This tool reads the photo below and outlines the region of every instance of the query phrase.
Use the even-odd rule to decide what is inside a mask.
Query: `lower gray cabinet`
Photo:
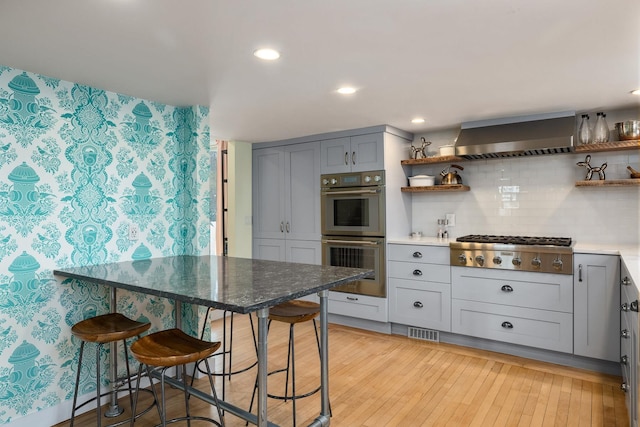
[[[581,254],[577,252],[574,256],[574,354],[587,357],[615,362],[619,361],[620,355],[619,339],[620,333],[620,288],[619,284],[620,270],[620,263],[619,256],[615,255]]]
[[[391,244],[388,249],[389,303],[389,320],[395,323],[444,331],[451,331],[451,292],[449,258],[449,247]]]
[[[626,403],[629,414],[629,423],[630,427],[638,427],[638,404],[640,380],[638,376],[640,360],[638,348],[639,319],[638,308],[638,291],[623,261],[621,265],[621,273],[620,288],[621,294],[620,317],[620,359],[622,374],[622,382],[621,386],[625,393]]]

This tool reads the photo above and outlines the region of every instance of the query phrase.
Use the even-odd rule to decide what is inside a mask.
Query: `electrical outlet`
[[[131,224],[130,223],[128,233],[130,242],[131,241],[137,241],[139,238],[139,229],[137,224]]]
[[[445,219],[446,217],[447,225],[450,226],[455,226],[455,214],[453,213],[447,213]]]

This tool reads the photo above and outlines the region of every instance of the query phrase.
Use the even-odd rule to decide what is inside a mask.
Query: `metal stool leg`
[[[70,427],[74,426],[75,415],[77,404],[77,399],[80,380],[80,376],[84,349],[85,342],[81,340],[79,360],[77,372],[76,377],[76,382],[74,390],[74,394],[72,411],[70,423]]]

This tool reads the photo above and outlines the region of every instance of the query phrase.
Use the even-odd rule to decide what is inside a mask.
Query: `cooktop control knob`
[[[377,176],[374,176],[374,181],[376,182],[380,182],[382,179],[383,178],[379,175],[375,175]]]
[[[539,269],[541,265],[541,260],[536,255],[536,257],[532,259],[531,264],[534,268]]]
[[[330,181],[331,184],[333,185],[337,184],[337,180],[334,178],[333,177]]]
[[[478,255],[475,257],[475,261],[481,266],[483,266],[485,260],[483,255]]]
[[[521,266],[522,261],[520,257],[514,257],[512,260],[512,264],[515,266]]]
[[[501,257],[497,256],[494,256],[493,259],[493,263],[497,265],[501,265],[502,261]]]
[[[371,182],[372,177],[371,179],[371,177],[367,175],[367,176],[364,177],[364,182],[368,183]]]
[[[553,268],[557,271],[561,271],[563,267],[563,263],[561,259],[560,258],[556,258],[552,263]]]
[[[466,265],[467,261],[467,258],[465,254],[460,254],[458,257],[459,263],[462,265]]]

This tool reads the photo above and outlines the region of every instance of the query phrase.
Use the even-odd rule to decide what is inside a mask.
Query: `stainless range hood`
[[[575,113],[558,113],[463,123],[455,147],[456,155],[468,159],[511,157],[547,154],[571,153],[574,145],[574,133],[576,125]]]

